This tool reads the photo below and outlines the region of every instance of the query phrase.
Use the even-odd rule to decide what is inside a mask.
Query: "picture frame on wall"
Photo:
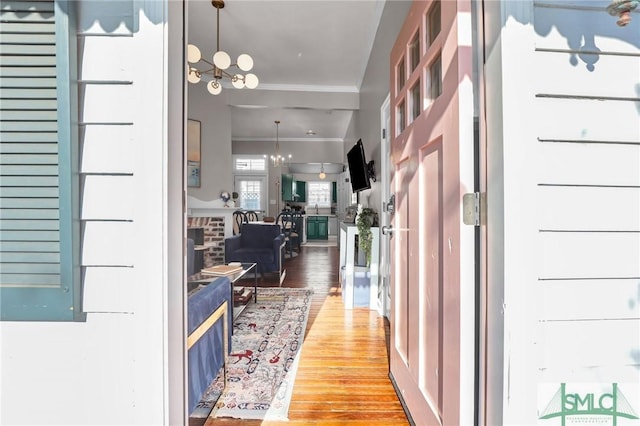
[[[201,122],[197,120],[188,119],[187,128],[187,187],[201,187]]]

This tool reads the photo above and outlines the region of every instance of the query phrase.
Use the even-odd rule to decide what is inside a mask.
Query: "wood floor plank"
[[[290,406],[288,422],[257,421],[225,419],[190,419],[190,426],[210,426],[215,424],[276,426],[281,425],[333,425],[366,426],[407,425],[408,421],[388,376],[388,353],[387,342],[388,326],[376,312],[365,308],[344,309],[338,278],[339,251],[336,247],[303,247],[298,257],[284,261],[288,273],[282,287],[299,288],[310,288],[314,290],[304,342],[300,354],[300,359]],[[277,286],[277,279],[268,276],[259,281],[259,286]]]

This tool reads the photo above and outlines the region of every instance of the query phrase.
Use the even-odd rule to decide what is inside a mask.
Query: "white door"
[[[379,219],[380,223],[380,229],[385,229],[390,226],[391,219],[390,215],[390,211],[388,207],[391,196],[390,187],[390,175],[391,165],[389,132],[390,126],[390,98],[388,95],[381,108],[381,202]],[[380,284],[378,287],[378,313],[388,318],[390,314],[391,293],[390,292],[390,239],[382,237],[380,240],[380,270],[379,275]]]

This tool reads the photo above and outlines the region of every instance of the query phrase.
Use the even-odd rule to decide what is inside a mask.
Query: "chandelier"
[[[293,155],[289,154],[287,158],[280,154],[279,137],[279,127],[280,121],[278,120],[273,121],[276,125],[276,137],[275,154],[271,156],[272,163],[274,167],[282,167],[285,163],[286,159],[291,159]]]
[[[210,93],[217,96],[222,90],[221,79],[228,78],[234,87],[240,89],[244,87],[251,89],[257,88],[259,82],[258,77],[252,73],[242,74],[229,71],[230,67],[236,67],[243,71],[250,71],[253,67],[253,59],[247,54],[242,54],[238,56],[236,63],[232,64],[229,54],[224,51],[220,50],[220,24],[219,15],[220,9],[225,7],[224,0],[211,0],[212,6],[216,8],[217,20],[217,40],[216,53],[212,56],[213,63],[202,57],[200,49],[196,46],[192,44],[188,44],[187,55],[187,60],[189,64],[188,75],[188,81],[193,84],[200,82],[204,74],[212,79],[207,82],[207,88]],[[194,67],[200,62],[209,65],[201,69]]]

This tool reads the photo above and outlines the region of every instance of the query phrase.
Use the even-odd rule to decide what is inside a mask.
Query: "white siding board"
[[[131,84],[84,84],[83,94],[80,105],[82,121],[85,123],[130,123],[133,121],[134,107],[139,104],[133,100],[135,95]]]
[[[133,178],[129,176],[89,175],[84,177],[84,182],[81,211],[81,218],[84,220],[131,220],[134,215],[133,207],[136,199],[132,182]]]
[[[562,52],[536,52],[538,78],[533,81],[535,93],[554,94],[566,94],[574,96],[587,96],[625,98],[636,99],[640,98],[637,85],[640,80],[640,57],[636,56],[582,55],[587,62],[594,62],[598,72],[589,71],[585,66],[571,64],[570,58],[573,54]],[[605,80],[603,76],[616,76]]]
[[[628,366],[633,365],[640,366],[638,358],[640,351],[640,320],[611,320],[609,321],[565,321],[541,322],[539,326],[541,359],[539,367],[544,368],[571,370],[584,367]]]
[[[559,368],[553,367],[543,367],[539,371],[538,383],[545,384],[550,383],[557,388],[559,383],[597,383],[602,384],[605,380],[609,383],[618,383],[620,389],[624,391],[625,396],[633,396],[633,394],[629,395],[628,389],[638,389],[638,383],[640,383],[640,369],[637,364],[625,365],[612,365],[611,364],[595,368],[590,366],[584,367],[576,366],[572,367],[563,366]],[[630,399],[637,402],[640,398]],[[622,424],[619,420],[617,424]]]
[[[540,281],[537,285],[539,289],[539,319],[544,320],[631,319],[640,319],[640,279],[627,279],[625,280],[580,280],[558,281]]]
[[[640,20],[632,19],[631,23],[622,30],[615,23],[618,18],[608,15],[605,9],[609,2],[590,2],[591,5],[600,7],[583,10],[571,8],[554,8],[534,7],[534,38],[536,49],[565,49],[591,51],[597,49],[602,52],[639,55],[638,50],[640,46],[638,42],[638,35],[640,31]],[[577,65],[585,66],[581,61],[576,60]],[[637,18],[638,14],[632,14],[633,18]],[[556,2],[561,5],[564,2]]]
[[[640,188],[583,187],[545,186],[538,189],[538,201],[540,216],[539,229],[548,230],[598,230],[633,231],[640,232]]]
[[[79,77],[82,80],[132,80],[134,74],[132,68],[133,45],[130,38],[126,37],[109,37],[87,36],[80,39],[82,64]]]
[[[537,136],[542,139],[614,141],[640,143],[640,133],[639,102],[562,99],[539,98],[536,100],[537,114],[533,119],[538,132]]]
[[[531,172],[538,173],[538,182],[542,184],[602,185],[627,186],[640,186],[640,145],[622,145],[608,146],[604,144],[556,143],[541,143],[538,152],[539,163],[537,169]]]
[[[606,233],[544,232],[540,234],[541,244],[541,263],[539,267],[539,279],[601,278],[635,278],[640,277],[640,233]]]
[[[133,139],[133,126],[129,125],[85,125],[80,136],[82,146],[81,159],[81,171],[84,173],[132,173],[134,168],[135,161]]]
[[[120,267],[116,268],[110,267],[85,267],[84,274],[83,311],[90,313],[100,312],[107,313],[112,312],[129,313],[133,312],[135,308],[132,293],[131,283],[136,282],[133,268]]]
[[[142,250],[142,247],[138,247],[134,235],[135,226],[133,222],[95,222],[89,221],[84,223],[84,229],[82,247],[82,266],[133,266],[134,250]]]

